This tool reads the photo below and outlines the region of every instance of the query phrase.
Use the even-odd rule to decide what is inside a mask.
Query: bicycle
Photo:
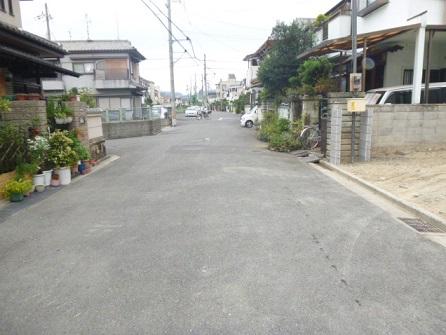
[[[302,144],[304,149],[309,150],[313,150],[319,147],[320,147],[321,141],[321,136],[320,131],[318,126],[305,126],[303,130],[302,130],[300,134],[299,139]]]

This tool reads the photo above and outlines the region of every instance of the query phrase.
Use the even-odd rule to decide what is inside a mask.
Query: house
[[[245,89],[245,81],[237,81],[235,74],[229,74],[228,79],[224,81],[222,80],[216,85],[217,97],[218,100],[222,100],[226,99],[230,101],[237,100],[240,95],[244,93]]]
[[[77,72],[82,75],[78,78],[62,75],[54,79],[45,80],[43,83],[45,94],[50,95],[57,95],[74,88],[87,88],[96,98],[98,107],[108,110],[141,108],[142,99],[147,89],[146,82],[141,79],[139,71],[139,63],[146,58],[127,40],[74,40],[70,41],[59,41],[60,45],[69,53],[60,61],[63,68]]]
[[[253,105],[255,104],[262,89],[263,88],[261,83],[257,76],[258,71],[261,63],[271,49],[275,41],[269,38],[258,48],[257,51],[244,57],[243,61],[248,61],[248,66],[246,80],[246,90],[250,95],[250,104]]]
[[[66,55],[65,50],[59,45],[50,41],[28,32],[22,29],[19,0],[0,0],[0,96],[11,96],[21,94],[34,94],[38,99],[42,92],[42,83],[41,78],[46,77],[56,77],[61,74],[71,78],[80,76],[71,69],[62,68],[56,64],[58,60]]]
[[[446,2],[442,0],[358,0],[358,7],[358,71],[363,73],[363,89],[367,90],[375,88],[402,85],[413,85],[414,89],[411,99],[414,104],[422,102],[422,83],[446,81],[446,60],[444,56],[446,52]],[[325,55],[329,55],[335,63],[335,77],[340,91],[349,91],[349,75],[352,71],[351,62],[351,48],[352,44],[351,31],[351,0],[344,0],[325,13],[328,18],[316,32],[316,46],[297,57],[301,59]]]

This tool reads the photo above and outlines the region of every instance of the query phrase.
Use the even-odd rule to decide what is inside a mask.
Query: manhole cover
[[[420,219],[416,218],[398,218],[402,221],[419,232],[426,233],[446,233],[446,229],[442,229],[431,224],[425,222]]]

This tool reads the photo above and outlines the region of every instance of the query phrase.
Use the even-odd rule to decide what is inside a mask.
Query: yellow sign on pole
[[[366,102],[367,100],[362,98],[358,98],[356,99],[348,99],[347,102],[347,110],[348,112],[357,113],[365,112],[366,110]]]

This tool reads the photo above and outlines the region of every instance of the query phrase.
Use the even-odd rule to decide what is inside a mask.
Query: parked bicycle
[[[321,136],[320,131],[318,125],[315,126],[305,126],[303,130],[302,130],[300,134],[299,139],[303,146],[303,149],[309,150],[313,150],[321,146]]]

